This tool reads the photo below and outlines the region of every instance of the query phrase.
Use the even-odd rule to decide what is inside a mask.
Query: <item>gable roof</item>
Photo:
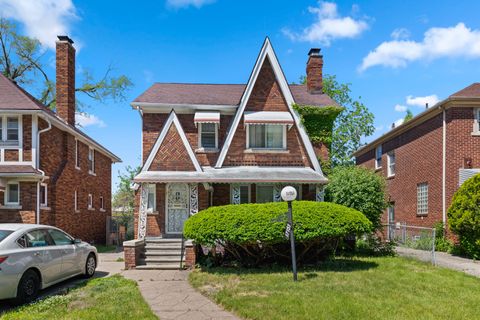
[[[211,105],[227,105],[238,106],[246,87],[246,84],[200,84],[178,83],[155,83],[131,103],[134,106],[144,103],[153,104],[172,104]],[[337,105],[327,94],[310,94],[307,90],[307,85],[300,85],[290,84],[289,87],[296,103],[303,105],[326,106]]]
[[[172,110],[163,127],[150,153],[141,170],[141,172],[147,172],[152,164],[154,159],[160,148],[163,142],[166,137],[171,125],[175,125],[177,131],[180,136],[182,141],[193,164],[197,172],[202,172],[201,167],[188,140],[184,131],[174,110]]]
[[[121,162],[120,158],[104,147],[75,126],[69,124],[55,113],[44,105],[25,90],[9,79],[0,73],[0,111],[8,111],[17,112],[26,111],[32,113],[39,112],[46,115],[53,125],[78,137],[83,138],[86,142],[91,144],[100,152],[104,154],[115,162]]]
[[[221,168],[226,156],[233,138],[236,132],[241,119],[261,69],[266,59],[268,59],[271,65],[276,79],[279,85],[281,91],[284,97],[288,108],[294,119],[295,124],[298,129],[301,138],[313,167],[316,172],[322,173],[321,168],[311,143],[297,113],[293,110],[292,105],[295,102],[283,72],[268,37],[267,37],[264,42],[257,59],[244,92],[240,100],[240,104],[236,111],[231,127],[228,132],[226,139],[214,168]]]
[[[480,83],[474,83],[453,94],[449,97],[480,97]]]

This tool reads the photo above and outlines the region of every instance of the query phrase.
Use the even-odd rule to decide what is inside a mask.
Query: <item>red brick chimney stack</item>
[[[75,125],[75,49],[73,46],[73,41],[67,36],[58,36],[58,40],[56,43],[56,109],[58,116],[71,125]]]
[[[320,48],[311,48],[308,54],[309,56],[307,63],[306,71],[307,73],[307,88],[308,92],[312,94],[323,93],[323,79],[322,75],[323,71],[322,72],[323,66],[323,55],[320,54]]]

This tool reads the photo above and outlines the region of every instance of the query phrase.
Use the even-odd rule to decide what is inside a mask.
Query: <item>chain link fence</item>
[[[436,265],[435,256],[435,246],[436,232],[435,228],[432,228],[406,225],[406,223],[396,222],[398,223],[385,225],[387,237],[388,240],[395,243],[403,253],[407,254],[413,250],[418,250],[425,251],[425,253],[430,255],[432,264]]]

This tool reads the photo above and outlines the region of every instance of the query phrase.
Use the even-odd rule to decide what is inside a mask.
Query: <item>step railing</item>
[[[180,264],[180,268],[182,271],[183,267],[183,261],[185,246],[185,241],[183,232],[182,231],[181,238],[181,247]]]

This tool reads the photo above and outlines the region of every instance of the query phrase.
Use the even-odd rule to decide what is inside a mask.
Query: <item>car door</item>
[[[60,251],[56,250],[49,235],[45,229],[38,229],[27,232],[19,241],[23,241],[25,247],[25,251],[32,257],[32,262],[30,266],[36,266],[40,270],[42,275],[43,285],[47,286],[51,283],[61,278],[62,258]]]
[[[48,231],[56,247],[60,249],[62,257],[62,273],[64,277],[67,277],[76,274],[80,272],[79,261],[78,253],[73,239],[62,231],[54,229],[49,229]]]

